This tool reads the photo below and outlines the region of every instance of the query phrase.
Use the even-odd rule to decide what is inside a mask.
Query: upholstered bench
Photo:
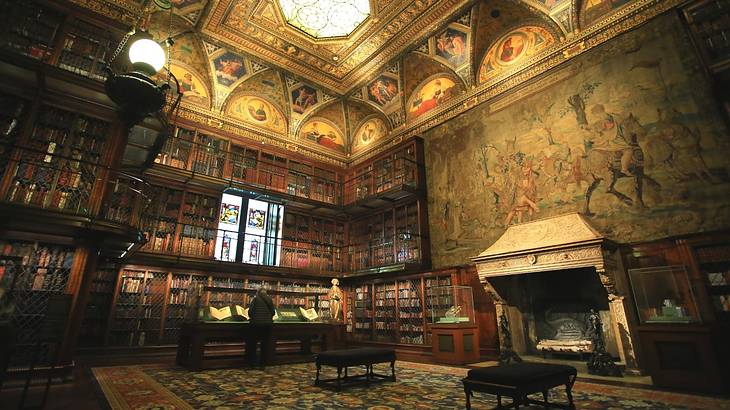
[[[498,405],[495,409],[517,408],[521,405],[536,404],[548,407],[567,409],[575,409],[571,391],[577,375],[577,370],[571,366],[554,364],[521,362],[513,364],[475,369],[469,371],[466,378],[462,379],[466,396],[466,408],[470,410],[470,399],[474,391],[497,395]],[[563,385],[566,387],[566,392],[569,404],[548,403],[548,389]],[[539,392],[543,394],[544,402],[528,398],[527,396]],[[511,397],[513,402],[503,407],[501,400],[502,396]]]
[[[341,389],[342,384],[364,379],[366,383],[377,378],[389,379],[395,382],[395,363],[396,357],[394,349],[380,348],[354,348],[352,349],[334,350],[322,352],[317,355],[316,362],[316,366],[317,370],[315,384],[317,386],[327,383],[334,382],[338,391]],[[321,366],[332,366],[337,368],[337,379],[320,379]],[[391,371],[391,375],[382,375],[374,373],[373,368],[373,364],[390,362]],[[347,368],[353,366],[365,366],[365,374],[350,376],[347,373]]]

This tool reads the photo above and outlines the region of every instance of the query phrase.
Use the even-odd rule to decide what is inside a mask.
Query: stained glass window
[[[370,15],[369,0],[278,0],[288,23],[317,38],[347,36]]]

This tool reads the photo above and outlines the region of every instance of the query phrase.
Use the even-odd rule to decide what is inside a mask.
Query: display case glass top
[[[474,323],[474,305],[472,288],[468,286],[441,286],[432,288],[429,293],[429,297],[431,306],[431,320],[433,324],[460,323]]]
[[[662,323],[695,323],[700,322],[695,299],[688,279],[688,275],[684,266],[663,266],[645,268],[629,269],[629,276],[641,324]]]

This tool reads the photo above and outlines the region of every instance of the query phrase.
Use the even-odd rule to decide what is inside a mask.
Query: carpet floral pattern
[[[97,368],[93,371],[112,409],[166,410],[181,409],[324,409],[456,409],[466,407],[461,381],[466,369],[398,362],[396,366],[397,382],[377,381],[368,386],[362,385],[350,386],[340,392],[313,386],[315,368],[313,363],[272,366],[265,369],[236,369],[190,372],[182,368],[167,366],[132,366]],[[687,409],[730,409],[730,401],[700,396],[654,391],[646,389],[613,386],[579,381],[574,388],[574,399],[578,409],[639,409],[644,410]],[[497,404],[493,396],[477,393],[471,402],[474,409],[492,408]],[[550,401],[566,402],[564,389],[553,389]],[[326,379],[337,374],[333,368],[324,368]],[[376,372],[387,374],[389,366],[376,366]]]

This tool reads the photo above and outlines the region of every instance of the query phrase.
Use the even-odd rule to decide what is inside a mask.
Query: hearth
[[[583,355],[592,352],[593,347],[588,334],[588,317],[591,308],[599,311],[606,319],[610,320],[607,294],[594,268],[574,269],[491,278],[489,282],[499,295],[508,303],[507,314],[512,326],[513,349],[519,354]],[[607,332],[609,350],[618,358],[618,351],[613,332]]]
[[[607,352],[621,361],[629,372],[638,373],[634,344],[635,330],[634,315],[626,313],[633,305],[627,281],[622,267],[617,245],[600,234],[577,212],[510,226],[494,244],[474,259],[481,282],[494,301],[498,318],[504,311],[509,319],[513,348],[518,354],[565,353],[581,354],[590,352],[593,347],[587,334],[587,316],[592,308],[599,312],[603,325]],[[500,341],[505,337],[500,333]]]

